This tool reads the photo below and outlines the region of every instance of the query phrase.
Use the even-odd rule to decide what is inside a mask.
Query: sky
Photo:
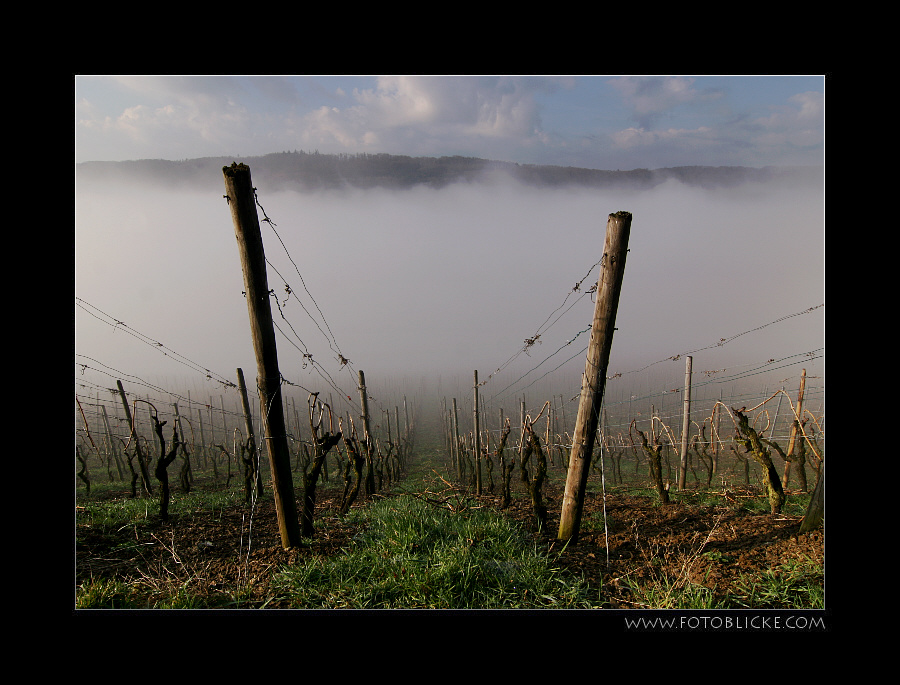
[[[270,223],[262,222],[271,286],[281,301],[279,353],[284,378],[305,389],[355,394],[355,374],[359,369],[385,397],[414,392],[421,377],[429,377],[430,392],[469,400],[473,370],[497,403],[527,392],[577,393],[594,303],[587,290],[597,279],[607,216],[622,209],[634,215],[610,368],[609,396],[646,398],[661,387],[683,383],[685,354],[693,352],[697,379],[738,379],[711,385],[709,392],[730,391],[738,381],[771,387],[796,386],[801,367],[824,381],[824,174],[821,184],[765,184],[707,191],[672,183],[644,192],[524,189],[509,181],[397,192],[302,193],[256,191]],[[147,76],[77,75],[74,80],[75,162],[250,156],[294,150],[422,156],[461,155],[523,163],[621,169],[685,166],[824,166],[824,76]],[[78,392],[98,393],[121,377],[150,393],[188,383],[194,398],[219,395],[222,379],[234,380],[236,366],[252,379],[255,367],[231,215],[220,193],[181,192],[112,182],[103,187],[80,187],[76,168],[75,217],[75,372]],[[522,343],[541,332],[533,346]]]
[[[251,156],[298,149],[328,153],[380,152],[418,156],[463,155],[517,162],[608,169],[654,168],[687,165],[748,166],[821,164],[824,152],[824,75],[752,76],[123,76],[81,75],[75,77],[75,161],[114,161],[151,158],[180,159],[226,155]]]

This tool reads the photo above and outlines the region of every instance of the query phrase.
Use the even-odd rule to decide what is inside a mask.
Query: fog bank
[[[733,188],[708,190],[670,181],[649,191],[538,190],[498,178],[490,183],[394,191],[270,192],[256,183],[262,223],[270,286],[282,307],[275,310],[281,371],[287,380],[314,389],[331,390],[323,372],[345,393],[355,393],[354,372],[364,369],[367,379],[441,377],[444,387],[469,383],[475,368],[485,381],[484,396],[510,394],[579,352],[587,343],[594,304],[587,290],[596,282],[608,215],[622,209],[634,214],[609,374],[634,372],[676,355],[713,346],[695,354],[695,374],[824,348],[824,309],[730,338],[824,302],[824,191],[818,184],[746,184]],[[78,186],[76,198],[76,296],[128,326],[112,326],[83,308],[76,308],[76,371],[104,386],[110,380],[97,367],[136,376],[197,377],[196,365],[232,380],[236,366],[252,379],[255,369],[241,271],[231,219],[222,191],[199,193],[113,183]],[[585,361],[579,354],[549,377],[577,383]],[[162,345],[149,345],[128,332],[137,331]],[[677,379],[684,362],[670,362]],[[540,338],[523,352],[526,340],[539,333]]]

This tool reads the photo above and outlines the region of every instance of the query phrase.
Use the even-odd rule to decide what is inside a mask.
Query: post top
[[[242,163],[233,162],[231,167],[225,166],[223,168],[223,172],[225,176],[231,177],[235,176],[238,172],[249,173],[250,170],[248,166]]]

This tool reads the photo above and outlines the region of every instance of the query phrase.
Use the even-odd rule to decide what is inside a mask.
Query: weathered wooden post
[[[410,433],[410,423],[408,406],[407,402],[407,398],[404,394],[403,400],[405,416],[405,439],[409,441]]]
[[[201,445],[202,465],[203,470],[207,468],[207,457],[208,449],[205,437],[202,414],[202,409],[198,408],[199,429]]]
[[[787,457],[793,457],[797,439],[798,429],[802,420],[802,409],[804,396],[806,376],[806,369],[802,369],[800,384],[798,394],[796,417],[792,423],[789,443],[787,453]],[[787,460],[785,464],[783,486],[787,487],[791,472],[791,461]]]
[[[112,433],[105,405],[100,404],[100,407],[102,412],[102,416],[110,449],[110,455],[114,458],[120,481],[125,479],[121,461],[118,455],[117,450],[112,437]]]
[[[824,471],[825,465],[823,461],[820,467],[818,478],[815,486],[805,515],[801,523],[798,533],[801,534],[806,533],[814,529],[823,524],[824,520],[824,480],[825,476]]]
[[[456,398],[452,398],[452,414],[453,430],[452,434],[453,446],[453,452],[457,475],[457,482],[461,483],[462,479],[462,466],[461,457],[459,449],[459,436],[458,413],[457,402]]]
[[[405,469],[406,443],[402,438],[399,414],[399,406],[395,405],[395,422],[398,446],[397,449],[397,456],[398,478]]]
[[[253,467],[253,478],[255,482],[258,497],[263,496],[263,487],[261,475],[259,451],[257,448],[255,433],[253,426],[253,418],[249,402],[245,380],[242,368],[238,367],[236,370],[238,381],[238,388],[240,396],[242,409],[245,420],[245,428],[247,436],[247,448],[250,453]],[[261,407],[261,411],[264,411],[264,407]]]
[[[359,380],[359,389],[362,411],[362,418],[364,430],[366,473],[365,480],[366,494],[370,496],[375,492],[374,466],[373,462],[374,456],[374,436],[371,435],[370,428],[370,418],[368,404],[368,395],[365,382],[365,378],[363,370],[359,370],[358,374]]]
[[[690,417],[692,370],[692,356],[686,356],[686,365],[683,404],[683,418],[681,442],[680,457],[680,465],[678,485],[679,491],[685,488],[686,482],[690,421]]]
[[[124,409],[130,432],[130,438],[134,443],[135,447],[135,451],[138,461],[142,486],[143,490],[149,495],[153,494],[152,486],[150,480],[148,467],[140,445],[135,424],[134,422],[136,417],[132,416],[125,391],[121,381],[117,379],[117,385]]]
[[[523,395],[523,398],[520,404],[520,432],[519,455],[519,462],[521,465],[525,446],[525,435],[526,401]]]
[[[558,539],[576,544],[579,532],[585,492],[604,389],[615,324],[615,320],[626,260],[632,217],[632,213],[620,211],[609,215],[598,284],[595,309],[571,451],[562,508]]]
[[[290,468],[290,458],[285,427],[280,373],[267,277],[265,257],[249,166],[235,163],[230,167],[223,167],[227,200],[230,206],[242,267],[252,338],[258,369],[257,384],[261,402],[264,437],[270,461],[277,517],[283,547],[287,549],[301,545],[301,533]]]
[[[481,496],[482,493],[481,458],[479,419],[478,377],[478,373],[475,369],[474,377],[474,451],[476,478],[476,493]]]

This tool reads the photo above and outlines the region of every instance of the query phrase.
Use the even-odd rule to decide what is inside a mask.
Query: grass
[[[689,482],[687,490],[679,491],[673,486],[669,492],[670,502],[696,506],[727,506],[750,513],[769,513],[770,507],[765,489],[761,485],[739,486],[734,488],[733,498],[730,502],[723,495],[723,488],[719,486],[706,487]],[[782,508],[782,515],[804,517],[812,494],[796,491],[790,491]],[[658,503],[659,498],[655,488],[649,487],[642,481],[636,480],[626,485],[607,486],[607,493],[622,492],[634,495],[648,497],[651,501]]]
[[[400,496],[384,500],[358,511],[356,523],[366,527],[351,549],[337,557],[315,559],[282,569],[274,581],[281,595],[289,597],[293,606],[300,608],[413,609],[479,609],[592,608],[586,585],[554,566],[551,559],[540,553],[516,525],[496,512],[476,509],[456,512],[434,506],[412,496]]]
[[[810,559],[790,561],[774,569],[770,569],[757,576],[742,577],[740,593],[735,597],[734,606],[740,608],[764,609],[791,606],[815,609],[824,609],[824,575],[822,567]]]
[[[147,577],[129,584],[116,579],[92,579],[76,588],[75,608],[80,609],[209,608],[205,601],[190,592],[187,583],[179,584]],[[78,526],[85,525],[95,528],[113,530],[134,526],[138,528],[158,520],[159,508],[158,496],[134,498],[127,497],[97,500],[88,499],[82,494],[76,519],[76,545],[78,540]],[[184,515],[200,511],[223,511],[227,508],[242,505],[244,494],[241,487],[222,491],[209,491],[195,490],[189,494],[173,493],[169,509],[171,514]],[[129,551],[142,543],[128,541],[122,543],[110,551]],[[98,489],[93,488],[92,497],[96,496]]]
[[[421,608],[426,609],[591,608],[586,585],[555,565],[516,524],[494,510],[477,508],[477,503],[458,493],[446,497],[443,505],[428,504],[416,495],[426,493],[436,501],[441,501],[443,482],[428,468],[402,483],[391,496],[350,511],[345,521],[361,530],[350,547],[336,556],[307,559],[278,570],[273,577],[271,595],[298,608]],[[247,598],[224,595],[211,600],[191,594],[188,583],[148,577],[128,583],[109,579],[94,579],[77,588],[76,608],[134,609],[139,608],[240,608],[248,605]],[[77,522],[110,529],[149,524],[159,515],[155,498],[82,500]],[[244,494],[239,487],[227,492],[195,492],[174,497],[169,510],[175,514],[240,506]]]
[[[481,507],[460,490],[453,490],[429,467],[421,466],[387,497],[351,511],[345,521],[361,531],[347,548],[335,556],[304,558],[273,573],[269,599],[298,608],[409,609],[471,609],[600,608],[604,600],[583,579],[563,570],[517,524],[493,509]],[[626,580],[636,605],[655,609],[706,610],[736,608],[824,607],[823,569],[811,560],[800,560],[742,578],[737,590],[723,598],[706,586],[688,581],[687,571],[668,577],[653,565],[643,578]],[[189,581],[144,577],[128,584],[115,579],[95,579],[78,588],[75,608],[185,608],[189,609],[261,606],[238,592],[209,599],[192,594]],[[148,524],[159,516],[157,498],[92,499],[100,490],[94,488],[91,499],[80,497],[77,523],[112,529]],[[222,511],[243,504],[243,489],[238,486],[229,491],[174,493],[169,511],[183,515],[202,510]],[[673,492],[673,498],[698,506],[724,505],[721,490]],[[765,495],[743,498],[731,504],[747,511],[768,511]],[[802,517],[810,496],[789,496],[783,513]],[[599,513],[582,520],[582,530],[603,532],[605,522]],[[655,490],[618,486],[628,492],[656,498]],[[701,545],[690,560],[703,553]]]
[[[115,527],[132,524],[138,524],[157,519],[159,514],[159,497],[155,495],[151,497],[124,498],[97,500],[81,498],[76,522],[101,527]],[[239,486],[228,490],[207,491],[195,490],[188,494],[179,492],[173,493],[169,506],[169,513],[174,516],[204,510],[222,510],[243,503],[244,492]]]

